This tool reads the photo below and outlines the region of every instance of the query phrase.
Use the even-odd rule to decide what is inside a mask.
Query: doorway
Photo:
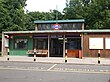
[[[58,38],[51,38],[50,43],[50,57],[63,57],[63,40]]]

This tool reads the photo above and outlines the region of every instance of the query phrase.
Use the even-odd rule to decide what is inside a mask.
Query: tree
[[[76,19],[81,18],[85,19],[85,28],[88,29],[106,29],[110,28],[110,0],[69,0],[71,1],[67,2],[67,7],[64,9],[65,19]]]
[[[34,29],[35,25],[34,27],[34,21],[37,20],[59,20],[63,19],[63,17],[62,13],[57,10],[50,10],[50,12],[38,12],[40,11],[34,12],[29,12],[26,14],[27,18],[27,22],[26,26],[28,30],[33,29]]]
[[[84,18],[82,17],[83,11],[83,7],[82,0],[71,0],[69,1],[67,0],[66,6],[68,7],[64,8],[64,12],[63,10],[64,15],[64,19],[75,19]]]
[[[57,10],[50,10],[51,20],[62,20],[63,18],[63,14]]]
[[[98,1],[100,0],[92,0],[89,6],[84,9],[87,11],[85,12],[89,14],[85,15],[86,23],[87,26],[89,26],[85,28],[90,29],[88,28],[93,29],[95,28],[96,29],[110,29],[110,24],[109,26],[110,22],[110,10],[109,6],[110,4],[110,0],[105,0],[107,1],[103,0]]]
[[[61,20],[63,17],[62,13],[57,10],[50,10],[50,12],[38,12],[40,11],[34,12],[30,12],[26,14],[30,15],[33,19],[33,21],[36,20],[56,20],[56,18],[59,20]]]
[[[25,17],[24,11],[23,7],[24,8],[26,0],[0,0],[0,18],[1,16],[0,21],[0,29],[1,29],[0,33],[3,31],[13,31],[22,30],[26,30],[25,24],[24,20],[25,21],[24,17]]]

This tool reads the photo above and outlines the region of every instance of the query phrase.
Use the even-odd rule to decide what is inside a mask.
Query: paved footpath
[[[8,57],[4,56],[6,57],[0,57],[0,61],[13,61],[26,62],[36,62],[49,63],[65,63],[65,58],[53,57],[35,57],[37,58],[31,57],[27,57],[23,56],[25,57],[21,56],[12,56]],[[94,64],[99,65],[98,62],[98,58],[89,58],[85,57],[81,59],[77,58],[67,58],[67,63],[74,64]],[[110,58],[101,58],[100,61],[100,65],[110,65]],[[9,60],[6,59],[9,58]],[[36,59],[36,61],[33,60]]]

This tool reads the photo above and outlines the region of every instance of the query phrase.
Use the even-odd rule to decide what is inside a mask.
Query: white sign
[[[9,47],[9,39],[5,38],[5,47]]]
[[[89,49],[103,49],[103,38],[89,38]]]
[[[105,49],[110,49],[110,38],[105,38]]]

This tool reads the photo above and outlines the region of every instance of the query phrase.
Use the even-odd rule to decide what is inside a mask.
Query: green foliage
[[[71,1],[67,2],[67,6],[64,10],[63,13],[65,14],[64,18],[67,19],[73,19],[84,18],[82,16],[83,8],[81,7],[83,7],[81,2],[80,1],[82,0],[69,0]]]
[[[30,30],[34,29],[34,21],[37,20],[54,20],[71,19],[85,19],[85,28],[88,29],[110,29],[110,0],[65,0],[67,1],[66,6],[66,8],[64,8],[63,13],[62,13],[57,10],[50,10],[50,12],[42,12],[36,11],[38,12],[32,12],[24,13],[24,9],[26,5],[26,3],[25,5],[26,0],[0,0],[0,30],[1,28],[0,33],[2,33],[2,31],[13,31],[26,30]]]
[[[27,13],[30,17],[31,15],[31,17],[33,21],[36,20],[55,20],[56,18],[57,17],[60,21],[63,17],[63,15],[61,14],[62,13],[56,10],[52,10],[49,12],[38,12],[40,11],[35,12],[31,12]]]
[[[110,15],[107,15],[110,13],[110,9],[108,9],[109,5],[108,7],[108,3],[110,0],[105,0],[107,1],[103,0],[98,1],[100,0],[92,0],[91,4],[86,8],[86,10],[88,14],[87,16],[85,15],[86,20],[86,24],[88,25],[90,29],[109,29],[110,27],[109,22],[110,24]]]
[[[59,20],[63,19],[63,15],[61,14],[62,13],[56,10],[52,10],[49,12],[38,12],[40,11],[34,12],[30,12],[26,14],[27,16],[28,21],[26,22],[29,23],[25,25],[27,25],[27,29],[30,30],[30,29],[34,29],[35,25],[34,27],[34,22],[32,21],[39,20]]]
[[[77,19],[81,18],[85,19],[85,28],[88,29],[109,29],[110,27],[110,0],[71,0],[65,4],[67,4],[67,7],[64,9],[65,19],[74,19],[78,18]]]
[[[3,31],[13,31],[22,30],[26,30],[25,26],[24,17],[25,16],[23,8],[24,8],[25,4],[25,1],[27,0],[0,0],[0,30],[1,28],[0,33]]]
[[[37,11],[39,12],[34,12],[24,13],[24,9],[26,5],[26,3],[25,5],[26,0],[0,0],[0,30],[1,28],[0,33],[2,33],[2,31],[15,31],[26,30],[30,30],[34,29],[35,25],[34,27],[34,21],[37,20],[51,20],[62,19],[63,17],[63,15],[61,14],[62,13],[56,10],[52,10],[49,12],[41,12]]]

